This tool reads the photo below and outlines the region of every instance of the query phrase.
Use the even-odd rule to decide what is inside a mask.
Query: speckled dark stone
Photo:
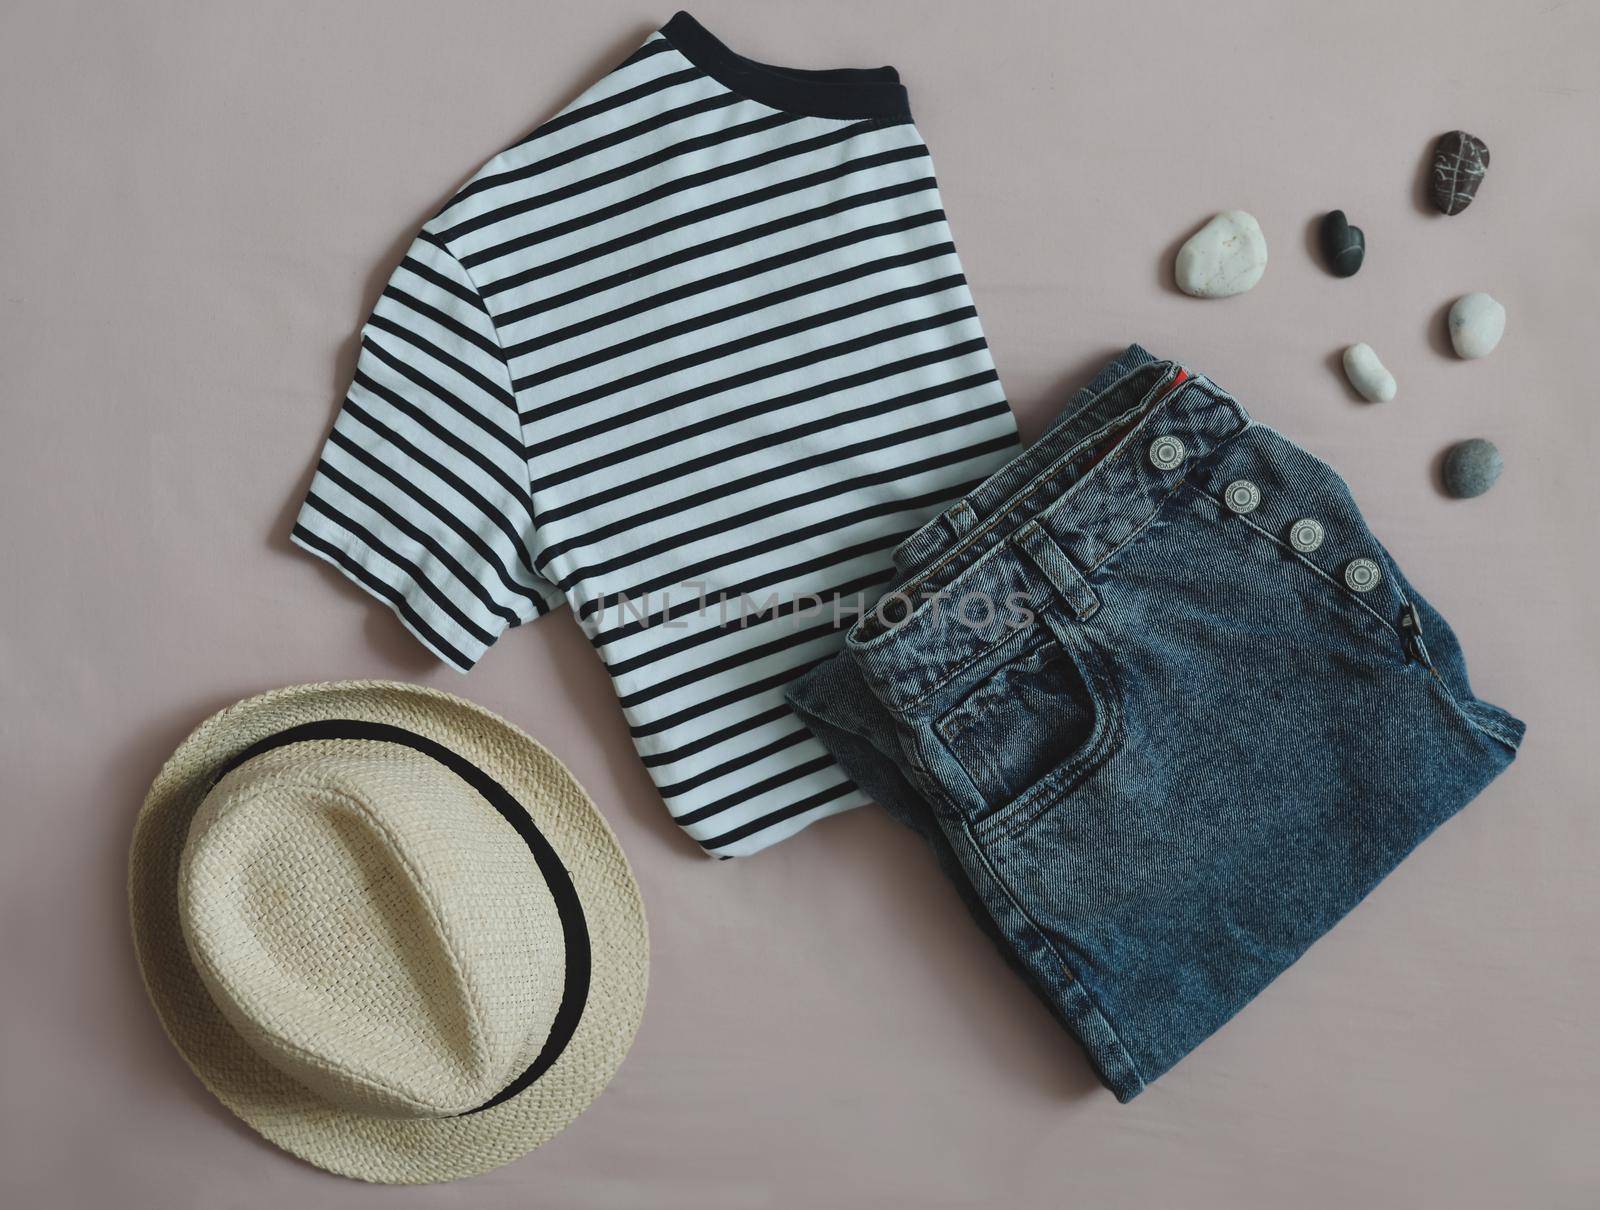
[[[1321,224],[1320,233],[1321,248],[1331,272],[1340,277],[1352,277],[1360,268],[1364,260],[1365,243],[1363,229],[1349,224],[1343,210],[1334,210],[1327,214]]]
[[[1482,495],[1494,485],[1503,470],[1503,459],[1497,447],[1487,439],[1475,438],[1457,443],[1447,451],[1442,468],[1443,485],[1448,494],[1457,498],[1470,498]]]
[[[1466,132],[1458,130],[1441,136],[1436,144],[1431,168],[1430,193],[1434,206],[1446,215],[1460,214],[1472,202],[1490,163],[1490,151],[1482,140]]]

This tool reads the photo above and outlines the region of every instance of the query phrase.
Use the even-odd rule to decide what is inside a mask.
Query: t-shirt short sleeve
[[[532,620],[562,602],[561,593],[535,570],[533,513],[527,456],[508,367],[490,313],[463,265],[426,230],[414,241],[362,329],[358,366],[291,534],[295,543],[333,564],[393,609],[409,629],[441,658],[465,672],[507,628]]]

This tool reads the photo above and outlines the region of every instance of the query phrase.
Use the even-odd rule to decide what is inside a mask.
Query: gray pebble
[[[1457,443],[1446,452],[1442,468],[1443,485],[1448,494],[1456,498],[1472,498],[1484,494],[1495,484],[1503,469],[1502,455],[1496,446],[1486,439],[1474,438]]]

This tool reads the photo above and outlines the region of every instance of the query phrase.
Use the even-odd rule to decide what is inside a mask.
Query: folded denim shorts
[[[849,633],[845,650],[793,683],[789,699],[859,785],[932,845],[978,920],[1085,1049],[1104,1084],[1126,1102],[1221,1026],[1351,909],[1425,836],[1466,804],[1514,758],[1524,724],[1473,695],[1457,639],[1374,537],[1337,472],[1265,425],[1202,375],[1132,347],[1104,370],[1039,441],[899,547],[893,587]]]

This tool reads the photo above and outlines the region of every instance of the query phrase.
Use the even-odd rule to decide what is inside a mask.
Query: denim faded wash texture
[[[1513,759],[1524,724],[1473,695],[1458,641],[1370,532],[1343,481],[1328,465],[1260,423],[1207,378],[1132,347],[1106,368],[1034,446],[909,539],[897,553],[898,578],[876,612],[853,627],[844,651],[793,684],[790,700],[860,785],[931,844],[980,923],[1085,1048],[1102,1081],[1126,1102],[1227,1021],[1351,909],[1424,837],[1466,804]]]

